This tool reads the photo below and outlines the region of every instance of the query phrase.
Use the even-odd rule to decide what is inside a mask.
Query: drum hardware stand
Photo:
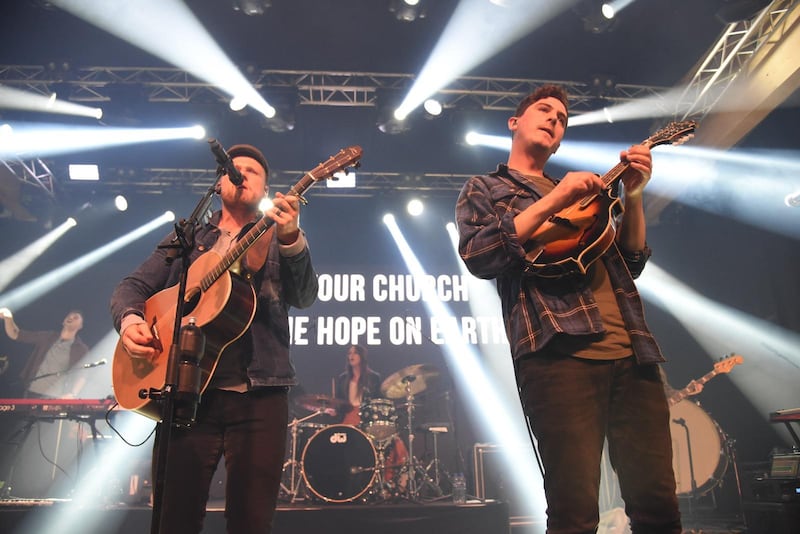
[[[725,443],[726,447],[726,451],[733,466],[735,479],[737,488],[737,492],[740,511],[740,517],[745,528],[747,532],[747,524],[746,515],[744,511],[742,489],[741,484],[735,450],[735,446],[736,440],[726,436]]]
[[[292,422],[288,425],[291,429],[291,457],[283,465],[282,472],[286,472],[287,466],[290,470],[290,480],[288,489],[282,480],[280,490],[284,492],[290,497],[289,502],[294,503],[297,499],[299,491],[302,485],[302,467],[301,462],[297,460],[297,440],[299,424],[305,421],[324,413],[323,410],[317,410],[311,414],[300,419],[294,418]]]
[[[442,490],[434,480],[429,476],[428,471],[421,466],[421,462],[414,457],[413,446],[414,439],[413,412],[416,406],[414,402],[414,396],[411,390],[411,385],[417,377],[410,375],[403,378],[403,381],[406,385],[406,400],[405,405],[407,413],[408,449],[408,456],[406,464],[403,468],[407,474],[408,478],[405,493],[406,499],[412,502],[419,502],[419,495],[422,487],[429,487],[437,494],[437,498],[442,495]],[[418,487],[417,480],[419,474],[422,478],[422,484]]]
[[[449,498],[452,494],[445,494],[441,488],[441,482],[444,476],[450,481],[450,476],[446,471],[442,472],[441,465],[438,453],[438,435],[441,433],[446,433],[450,431],[450,425],[447,423],[428,423],[422,427],[428,432],[432,434],[433,440],[434,457],[424,470],[427,477],[426,483],[432,487],[436,496],[433,500]],[[430,475],[431,470],[433,470],[433,476]]]

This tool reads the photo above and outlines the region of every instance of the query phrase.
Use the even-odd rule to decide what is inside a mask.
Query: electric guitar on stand
[[[605,186],[600,192],[589,196],[553,215],[536,230],[524,245],[526,252],[526,273],[546,278],[556,278],[573,273],[585,274],[588,267],[610,247],[616,237],[616,219],[623,211],[622,201],[613,194],[614,186],[631,164],[621,161],[602,177]],[[681,145],[693,136],[697,123],[691,120],[671,123],[640,143],[650,148],[666,144]]]
[[[273,226],[273,220],[265,216],[258,220],[227,254],[221,257],[216,251],[205,252],[188,269],[183,324],[192,316],[205,335],[206,341],[205,350],[200,360],[201,380],[201,393],[207,388],[223,350],[246,332],[255,315],[256,293],[250,281],[230,271],[254,242]],[[144,318],[161,353],[153,360],[132,358],[123,347],[121,339],[117,343],[113,359],[112,382],[116,398],[122,408],[135,411],[157,421],[161,418],[160,405],[145,394],[152,389],[164,389],[169,348],[172,344],[177,302],[178,284],[150,296],[145,303]],[[298,197],[305,204],[303,193],[315,183],[330,178],[336,173],[358,165],[363,151],[360,146],[352,146],[342,150],[304,175],[286,194]]]

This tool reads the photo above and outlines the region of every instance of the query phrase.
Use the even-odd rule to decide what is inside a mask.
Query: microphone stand
[[[157,433],[156,456],[156,464],[153,475],[153,509],[151,523],[151,534],[159,534],[164,512],[162,503],[165,487],[165,480],[168,467],[167,457],[173,426],[176,422],[175,413],[175,393],[178,387],[178,359],[180,351],[180,335],[189,266],[189,256],[195,245],[195,231],[209,209],[223,171],[218,171],[215,182],[208,189],[195,208],[188,220],[183,219],[174,225],[176,237],[168,244],[159,246],[168,250],[166,260],[169,265],[179,256],[181,264],[172,341],[169,350],[164,388],[159,390],[151,387],[150,391],[141,390],[140,397],[160,401],[162,413],[159,431]]]
[[[689,468],[691,487],[691,498],[689,499],[690,513],[692,509],[692,501],[696,498],[698,489],[695,477],[693,461],[693,457],[691,441],[689,429],[684,418],[680,418],[678,419],[672,419],[673,422],[683,427],[685,431],[686,435]]]
[[[38,380],[55,376],[58,377],[74,373],[75,372],[84,370],[100,366],[106,363],[99,363],[95,362],[97,363],[88,364],[74,367],[63,371],[53,372],[35,376],[27,382],[26,388],[30,386],[30,384]]]

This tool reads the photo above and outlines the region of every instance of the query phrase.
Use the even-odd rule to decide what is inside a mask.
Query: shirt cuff
[[[288,257],[292,257],[297,255],[301,253],[306,246],[306,242],[303,231],[300,230],[297,238],[294,243],[286,245],[279,242],[279,251],[281,256]]]
[[[124,332],[126,328],[132,325],[137,324],[145,323],[146,321],[140,316],[136,313],[129,313],[123,317],[120,326],[120,334]]]

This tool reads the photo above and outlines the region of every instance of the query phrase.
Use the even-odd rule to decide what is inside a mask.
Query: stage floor
[[[282,505],[278,507],[272,534],[340,534],[378,533],[383,534],[505,534],[510,532],[507,504],[495,501],[474,501],[461,506],[448,503],[426,503],[330,505]],[[78,507],[67,501],[8,501],[0,502],[0,534],[142,534],[150,531],[152,508],[140,506],[109,506],[101,508]],[[209,507],[202,534],[221,534],[225,532],[225,519],[221,508]]]

